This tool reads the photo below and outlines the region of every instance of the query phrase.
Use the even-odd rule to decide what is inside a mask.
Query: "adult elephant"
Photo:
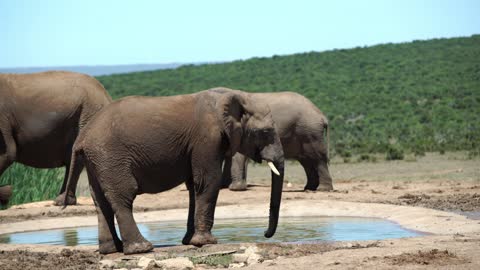
[[[128,97],[114,102],[99,113],[80,134],[75,144],[67,190],[76,184],[80,171],[78,164],[85,163],[93,196],[97,210],[99,229],[99,252],[105,254],[123,250],[125,254],[140,253],[152,250],[153,246],[140,233],[132,215],[132,204],[137,194],[162,192],[175,187],[185,182],[189,192],[189,210],[186,234],[181,243],[200,246],[217,242],[211,233],[216,202],[221,185],[222,161],[238,151],[257,162],[267,161],[272,170],[272,183],[269,226],[264,236],[270,237],[274,234],[277,226],[283,181],[284,158],[280,140],[276,132],[270,111],[266,105],[251,98],[243,92],[224,88],[218,88],[192,94],[167,97]],[[118,223],[122,242],[117,235],[114,224],[114,216]]]
[[[292,92],[279,92],[275,93],[250,93],[250,98],[262,103],[268,104],[279,135],[282,143],[285,158],[298,160],[305,170],[307,178],[307,182],[304,188],[306,190],[316,190],[327,191],[333,189],[332,180],[328,168],[328,121],[325,115],[310,101],[302,95]],[[229,187],[230,190],[239,191],[246,190],[247,186],[247,170],[248,158],[240,153],[236,153],[232,158],[225,159],[222,187]]]
[[[54,168],[66,166],[65,178],[60,193],[55,202],[59,204],[64,202],[66,181],[68,174],[73,144],[79,132],[98,111],[111,102],[111,98],[100,83],[92,77],[83,74],[68,72],[55,71],[29,74],[0,74],[0,175],[14,162],[37,168]],[[75,189],[71,190],[66,200],[66,204],[76,204]]]

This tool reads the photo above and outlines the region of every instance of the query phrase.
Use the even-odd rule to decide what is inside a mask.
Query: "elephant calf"
[[[283,182],[283,171],[284,163],[282,147],[269,110],[266,105],[251,98],[243,92],[222,88],[193,94],[167,97],[127,97],[114,102],[101,111],[80,134],[75,143],[67,189],[75,185],[81,170],[79,164],[85,163],[98,215],[99,237],[99,251],[103,254],[122,251],[126,254],[147,252],[153,249],[153,245],[142,237],[132,215],[132,204],[137,194],[162,192],[173,188],[185,182],[189,191],[189,210],[186,235],[181,243],[199,246],[216,243],[216,239],[211,234],[214,218],[214,211],[221,183],[222,165],[224,158],[230,156],[238,151],[257,162],[267,161],[272,170],[272,187],[269,226],[264,236],[270,237],[274,234],[277,226]],[[122,241],[115,230],[114,217],[116,217]]]
[[[307,178],[307,183],[304,190],[317,190],[327,191],[333,189],[332,180],[328,168],[328,121],[326,117],[315,105],[302,95],[292,92],[279,92],[277,93],[253,93],[249,94],[250,98],[269,105],[283,148],[284,154],[286,159],[294,159],[299,161],[305,170]],[[223,177],[223,187],[227,187],[231,190],[237,191],[246,190],[247,186],[246,180],[247,176],[247,157],[238,152],[233,158],[227,158],[225,161]]]
[[[63,203],[65,195],[64,191],[69,168],[73,144],[79,132],[98,111],[111,102],[111,98],[100,83],[92,77],[83,74],[68,72],[44,72],[29,74],[0,74],[0,175],[14,162],[18,162],[28,166],[39,168],[54,168],[66,166],[66,173],[60,194],[55,203]],[[76,204],[75,189],[72,189],[66,201],[67,204]]]

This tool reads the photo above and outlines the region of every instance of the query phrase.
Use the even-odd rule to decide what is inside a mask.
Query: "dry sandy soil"
[[[286,182],[283,195],[281,216],[360,216],[384,218],[398,223],[406,228],[429,233],[421,237],[375,241],[359,241],[309,244],[267,244],[255,243],[210,245],[202,248],[194,248],[190,246],[158,247],[152,253],[135,256],[125,256],[121,254],[99,255],[95,246],[73,247],[0,244],[0,269],[98,269],[100,261],[113,260],[117,268],[134,268],[139,258],[143,256],[157,259],[175,257],[205,258],[196,261],[195,268],[218,268],[227,267],[233,253],[242,254],[246,248],[255,246],[259,258],[256,263],[242,266],[249,269],[361,269],[365,268],[392,269],[480,269],[480,175],[480,160],[466,160],[461,153],[441,155],[428,155],[415,161],[405,161],[345,164],[333,162],[330,167],[336,189],[332,192],[302,192],[305,179],[303,169],[296,163],[286,163]],[[24,231],[96,224],[95,210],[89,197],[79,198],[80,204],[61,210],[49,201],[20,205],[0,212],[0,234]],[[219,197],[216,218],[247,217],[267,217],[270,191],[268,184],[269,171],[265,166],[249,166],[250,189],[244,192],[234,192],[222,190]],[[135,202],[136,221],[141,222],[159,220],[186,220],[188,201],[187,190],[182,186],[170,191],[154,195],[140,195]]]

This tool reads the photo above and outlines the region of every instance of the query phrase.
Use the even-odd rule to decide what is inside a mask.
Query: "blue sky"
[[[245,59],[258,56],[282,55],[310,51],[323,51],[338,48],[347,48],[393,42],[394,43],[422,39],[467,36],[480,33],[480,0],[416,0],[312,1],[297,0],[291,1],[272,0],[212,1],[207,0],[197,1],[175,0],[157,1],[43,0],[0,0],[0,67],[142,64],[155,63],[183,63]]]

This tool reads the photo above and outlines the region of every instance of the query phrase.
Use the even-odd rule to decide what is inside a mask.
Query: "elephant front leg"
[[[229,185],[229,189],[233,191],[243,191],[247,190],[247,184],[246,180],[247,174],[247,168],[248,162],[247,157],[239,153],[236,153],[232,158],[230,171],[231,173],[231,184]]]
[[[214,221],[214,214],[217,200],[221,183],[221,167],[219,163],[218,169],[210,168],[206,169],[202,169],[202,172],[210,172],[208,173],[196,173],[197,177],[194,181],[195,195],[194,227],[194,233],[189,243],[198,247],[208,244],[216,244],[217,240],[211,233]]]

